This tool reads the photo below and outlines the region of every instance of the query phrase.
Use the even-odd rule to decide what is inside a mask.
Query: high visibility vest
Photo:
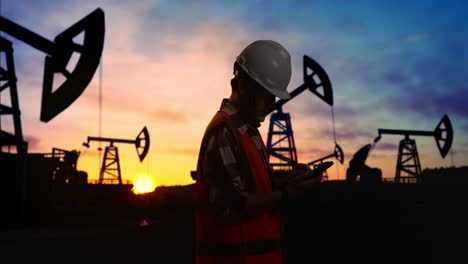
[[[279,210],[263,213],[253,218],[234,224],[222,223],[219,218],[205,210],[199,209],[196,213],[196,264],[221,263],[259,263],[278,264],[283,263],[283,253],[281,245],[281,227]],[[207,133],[221,122],[232,131],[237,144],[241,166],[244,188],[250,193],[272,193],[271,175],[272,171],[268,163],[264,161],[251,137],[248,133],[241,134],[234,125],[228,114],[222,111],[218,111],[206,129],[199,155],[196,178],[196,200],[199,205],[208,205],[208,192],[206,184],[203,179],[203,171],[202,156],[205,152],[206,138]],[[261,142],[264,157],[266,157],[266,150],[263,142]]]

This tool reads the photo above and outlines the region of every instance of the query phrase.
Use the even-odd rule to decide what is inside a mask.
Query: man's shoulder
[[[209,123],[207,127],[207,132],[210,131],[217,131],[221,130],[222,131],[225,129],[231,130],[235,129],[235,125],[232,121],[227,113],[223,111],[218,111]]]
[[[207,127],[206,133],[205,134],[205,138],[216,137],[223,139],[233,138],[235,137],[233,129],[227,122],[221,121],[220,122],[216,122]]]

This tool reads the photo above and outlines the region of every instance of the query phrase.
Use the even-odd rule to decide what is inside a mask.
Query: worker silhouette
[[[286,99],[290,98],[287,87],[291,77],[291,59],[287,50],[280,44],[271,40],[257,40],[246,47],[234,61],[234,76],[231,82],[232,91],[230,97],[223,99],[220,107],[206,128],[201,144],[195,177],[197,210],[196,215],[196,263],[284,263],[284,248],[281,242],[281,229],[280,206],[301,198],[308,192],[317,187],[321,179],[310,177],[310,168],[304,164],[296,165],[289,178],[280,185],[273,182],[273,171],[267,159],[266,149],[261,136],[257,129],[275,103],[275,97]]]

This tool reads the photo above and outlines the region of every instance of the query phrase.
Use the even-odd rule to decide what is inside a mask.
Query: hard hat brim
[[[289,99],[291,98],[290,94],[286,91],[272,91],[274,90],[267,88],[269,87],[265,87],[262,85],[264,88],[277,97],[279,97],[281,99]]]

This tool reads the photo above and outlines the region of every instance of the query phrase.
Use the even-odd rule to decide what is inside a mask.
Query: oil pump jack
[[[99,64],[103,48],[105,30],[104,11],[98,8],[82,19],[55,37],[53,41],[45,38],[0,15],[0,32],[4,33],[25,43],[46,54],[44,65],[44,69],[40,118],[41,122],[48,122],[65,110],[82,94],[92,79]],[[12,187],[4,194],[8,199],[12,197],[19,202],[20,211],[24,211],[26,201],[32,188],[38,188],[39,174],[49,174],[48,170],[54,166],[45,165],[44,156],[28,154],[28,146],[23,137],[19,104],[12,42],[2,35],[0,39],[0,56],[5,58],[6,66],[0,65],[0,93],[9,91],[9,104],[0,103],[0,117],[12,117],[13,131],[7,130],[0,125],[0,167],[2,176],[7,175]],[[73,70],[67,69],[74,53],[80,56]],[[54,80],[57,74],[61,74],[64,78],[63,84],[54,86]],[[79,34],[83,36],[82,41],[74,41]],[[36,177],[34,179],[29,175],[33,170]],[[15,147],[16,153],[10,151],[11,146]],[[35,167],[46,168],[41,172]],[[8,152],[4,153],[4,147],[8,147]]]
[[[0,32],[4,32],[11,36],[28,44],[46,54],[45,61],[40,120],[47,123],[67,108],[81,95],[91,80],[99,64],[103,48],[105,27],[104,22],[104,12],[99,8],[54,38],[53,42],[5,18],[0,15]],[[15,146],[18,156],[24,156],[27,152],[27,142],[24,141],[21,123],[15,72],[12,43],[0,35],[0,53],[5,53],[6,63],[6,68],[0,67],[0,92],[9,89],[11,106],[0,104],[0,115],[12,115],[14,132],[10,133],[0,128],[0,153],[4,146]],[[65,77],[65,81],[53,92],[53,85],[55,73],[60,73]],[[67,66],[74,52],[81,54],[73,71],[68,71]],[[83,43],[75,43],[73,38],[83,33]]]
[[[0,16],[0,31],[26,43],[46,54],[45,61],[40,120],[47,123],[67,108],[81,95],[91,80],[99,64],[103,48],[105,28],[104,21],[104,11],[98,8],[63,32],[55,37],[53,42],[5,18]],[[15,135],[2,131],[2,145],[16,145],[19,151],[23,143],[20,119],[20,114],[13,57],[12,43],[3,37],[0,37],[0,51],[5,53],[7,69],[0,68],[0,81],[5,82],[0,88],[0,92],[10,87],[11,102],[12,106],[0,105],[1,115],[13,115]],[[74,52],[79,53],[80,57],[73,71],[68,71],[67,66]],[[65,76],[65,81],[53,92],[54,77],[57,72]],[[74,38],[83,33],[83,43],[75,43]]]
[[[346,181],[351,182],[355,182],[359,179],[360,182],[365,183],[376,183],[382,181],[382,172],[380,168],[374,168],[367,165],[365,163],[371,151],[374,149],[377,142],[376,140],[371,144],[367,144],[363,146],[354,154],[349,163],[349,166],[346,171]]]
[[[324,160],[334,157],[342,164],[343,164],[344,159],[344,155],[342,150],[340,146],[337,144],[335,144],[335,148],[333,153],[331,154],[315,160],[308,163],[306,164],[313,167],[312,169],[314,170],[315,169],[322,164],[323,164]],[[326,171],[327,170],[324,170],[322,176],[322,180],[324,181],[328,180],[328,175]]]
[[[291,123],[290,113],[283,113],[282,106],[284,105],[307,89],[331,106],[333,106],[333,99],[332,86],[329,77],[323,68],[315,60],[305,55],[303,57],[303,75],[304,83],[290,93],[290,99],[282,99],[278,100],[270,111],[270,113],[276,110],[276,112],[271,115],[267,143],[267,150],[268,158],[274,157],[280,160],[277,162],[269,162],[274,169],[287,170],[292,168],[297,162],[297,155]],[[282,141],[286,141],[287,145],[286,147],[279,146]]]
[[[399,147],[396,167],[395,182],[403,182],[412,181],[421,182],[421,166],[415,140],[408,137],[411,136],[429,136],[434,137],[440,153],[443,159],[447,155],[451,147],[453,140],[453,129],[449,117],[446,113],[433,131],[407,130],[395,129],[378,129],[378,135],[373,142],[378,142],[383,134],[398,135],[402,135],[405,137],[399,142]]]
[[[137,136],[134,140],[120,139],[112,138],[92,137],[88,137],[87,141],[82,145],[88,148],[90,147],[89,143],[92,141],[108,142],[111,145],[105,147],[105,152],[100,171],[100,175],[98,183],[101,184],[108,183],[112,184],[116,182],[120,185],[122,184],[122,180],[121,173],[119,155],[117,146],[114,146],[114,143],[121,143],[134,144],[139,158],[140,162],[144,160],[148,152],[150,144],[150,139],[148,131],[146,125]]]

